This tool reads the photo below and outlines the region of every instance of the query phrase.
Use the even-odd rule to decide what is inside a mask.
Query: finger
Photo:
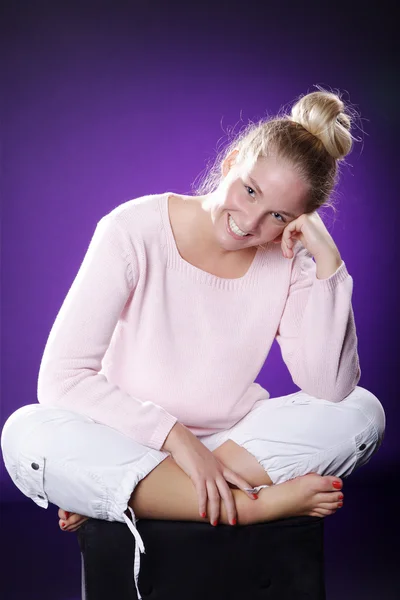
[[[210,523],[213,525],[216,521],[218,524],[220,513],[220,495],[215,481],[211,480],[206,482],[207,489],[208,493],[208,497],[210,504],[209,513]]]
[[[236,505],[233,496],[232,492],[227,484],[225,479],[221,479],[217,481],[218,485],[218,488],[221,496],[226,506],[227,516],[229,523],[234,524],[233,521],[237,521]]]
[[[289,258],[292,258],[293,254],[293,249],[294,245],[297,240],[297,236],[298,232],[296,231],[291,231],[284,239],[283,237],[283,241],[285,245],[286,253],[287,253]]]
[[[199,513],[202,518],[205,518],[207,515],[207,489],[204,480],[195,482],[194,483],[198,499]]]
[[[283,253],[284,257],[289,259],[292,258],[292,252],[291,248],[288,247],[286,243],[285,243],[283,247]]]
[[[281,246],[282,251],[283,255],[287,258],[292,258],[292,249],[289,245],[290,239],[282,237]]]
[[[290,248],[293,246],[295,239],[294,239],[297,235],[301,233],[301,224],[297,219],[288,224],[285,228],[282,234],[282,241],[285,242],[286,246]]]

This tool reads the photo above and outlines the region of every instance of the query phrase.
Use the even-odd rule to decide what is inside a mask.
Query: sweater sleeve
[[[281,349],[282,356],[295,384],[303,391],[315,397],[338,403],[354,390],[359,381],[361,374],[357,349],[357,338],[353,311],[351,301],[353,286],[353,281],[343,261],[335,273],[325,279],[317,279],[316,274],[316,265],[310,253],[301,245],[292,262],[291,282],[289,292],[276,337]]]
[[[117,221],[114,215],[107,215],[98,222],[84,259],[54,322],[47,341],[39,370],[37,391],[39,404],[61,407],[86,415],[97,422],[108,425],[144,445],[159,450],[177,419],[160,406],[150,401],[142,401],[126,393],[118,386],[108,381],[105,375],[99,373],[102,361],[121,313],[134,290],[138,279],[138,269],[136,257],[127,234]]]

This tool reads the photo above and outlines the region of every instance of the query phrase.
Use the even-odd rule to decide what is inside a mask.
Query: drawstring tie
[[[259,489],[270,487],[269,485],[262,485],[252,488],[244,488],[244,490],[250,493],[257,494],[261,490]]]
[[[135,547],[134,572],[134,577],[136,589],[137,590],[138,600],[142,600],[142,597],[139,591],[138,585],[138,581],[140,569],[140,553],[145,553],[145,549],[143,541],[136,527],[136,520],[132,508],[128,506],[132,519],[131,521],[125,513],[125,511],[122,515],[125,521],[136,540]],[[254,488],[245,488],[245,490],[254,493],[258,493],[262,488],[271,487],[267,485],[261,485]]]
[[[140,569],[140,553],[145,553],[145,549],[143,541],[138,531],[135,526],[136,522],[134,514],[132,509],[129,505],[128,508],[132,517],[132,522],[124,512],[122,516],[135,538],[136,543],[135,544],[134,574],[135,585],[137,592],[138,600],[142,599],[138,586],[138,581]]]

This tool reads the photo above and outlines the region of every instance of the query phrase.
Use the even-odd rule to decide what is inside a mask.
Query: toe
[[[62,530],[66,530],[67,526],[66,522],[64,520],[60,519],[59,522],[59,526]]]
[[[330,509],[323,508],[317,507],[319,508],[315,508],[313,512],[314,512],[318,515],[323,516],[323,517],[332,515],[335,511]]]
[[[323,502],[325,503],[321,503],[315,508],[320,508],[326,510],[336,511],[337,509],[343,505],[342,502]]]
[[[58,513],[59,519],[63,520],[67,520],[71,514],[71,513],[66,511],[63,509],[59,508]]]
[[[74,531],[80,527],[83,523],[85,521],[89,518],[88,517],[76,514],[77,513],[72,513],[70,517],[66,520],[64,520],[60,519],[59,523],[60,527],[63,531]]]
[[[343,482],[341,478],[332,476],[328,476],[327,478],[329,481],[331,491],[332,490],[341,490],[343,487]]]

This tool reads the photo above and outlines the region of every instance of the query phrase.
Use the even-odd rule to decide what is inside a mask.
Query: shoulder
[[[160,193],[158,194],[149,194],[131,199],[116,206],[102,217],[98,223],[99,226],[111,231],[119,232],[128,240],[132,243],[142,241],[154,239],[155,236],[159,236],[162,225],[162,201],[166,197],[166,193]]]
[[[158,194],[149,194],[131,199],[118,205],[103,217],[103,219],[116,221],[121,227],[125,228],[132,226],[136,223],[144,223],[151,219],[152,215],[156,215],[159,211],[160,203],[165,194],[162,193]]]

